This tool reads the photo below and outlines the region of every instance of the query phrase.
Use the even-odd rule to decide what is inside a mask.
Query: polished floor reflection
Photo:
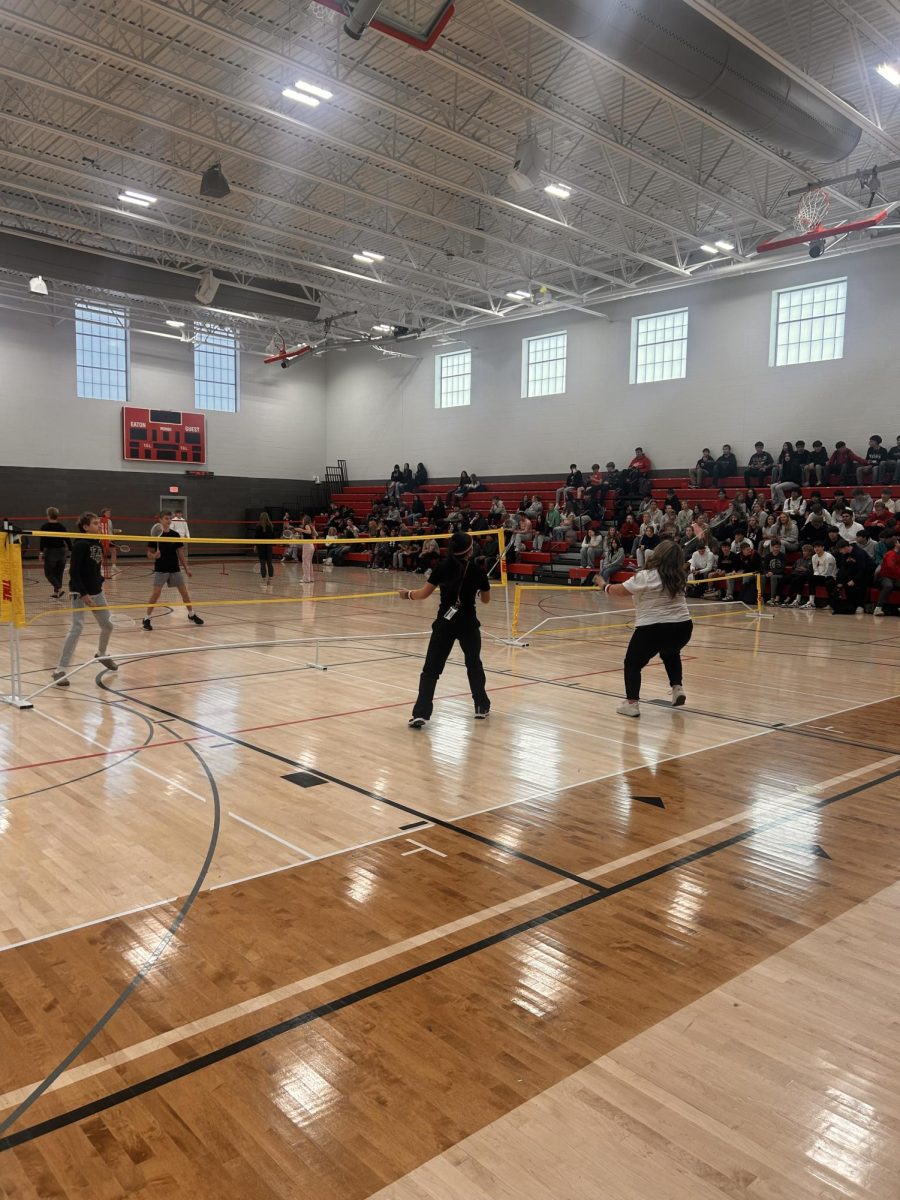
[[[31,713],[0,712],[0,1039],[0,1196],[328,1197],[427,1200],[603,1195],[695,1197],[896,1197],[897,1048],[889,1034],[899,967],[894,946],[900,855],[899,639],[890,621],[787,612],[771,623],[706,622],[689,647],[687,709],[646,703],[639,723],[615,717],[625,630],[548,640],[520,650],[485,640],[493,712],[488,723],[473,723],[461,664],[447,667],[433,723],[421,734],[405,728],[425,641],[383,641],[379,634],[427,630],[424,611],[387,600],[325,603],[312,610],[215,612],[199,631],[160,621],[152,637],[117,628],[117,651],[147,651],[97,682],[94,669],[40,698]],[[62,622],[35,622],[24,642],[28,679],[40,682],[57,655]],[[320,646],[321,672],[309,667],[308,634],[354,638]],[[665,696],[661,672],[649,669],[647,699]],[[347,586],[345,577],[315,585],[318,595]],[[484,629],[502,631],[499,604]]]

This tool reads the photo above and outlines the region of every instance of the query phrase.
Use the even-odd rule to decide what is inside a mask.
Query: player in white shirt
[[[658,654],[664,664],[670,684],[673,707],[686,703],[681,652],[691,639],[693,627],[685,596],[687,573],[681,547],[666,539],[647,556],[644,569],[623,584],[606,584],[605,591],[611,595],[631,595],[635,608],[635,627],[626,654],[624,665],[626,701],[615,710],[622,716],[640,717],[641,670]]]
[[[836,560],[832,554],[828,552],[822,544],[816,544],[812,559],[813,579],[809,598],[806,604],[799,606],[805,609],[812,609],[816,608],[815,599],[815,589],[817,585],[825,585],[828,590],[829,600],[833,597],[836,585],[837,569]]]

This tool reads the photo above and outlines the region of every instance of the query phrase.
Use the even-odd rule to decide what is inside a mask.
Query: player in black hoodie
[[[103,590],[102,553],[100,542],[94,538],[73,538],[69,570],[69,589],[72,608],[72,624],[64,644],[57,668],[51,676],[58,687],[70,686],[67,673],[84,626],[84,613],[91,611],[100,628],[98,650],[95,658],[108,670],[114,671],[118,669],[114,660],[106,654],[113,627]],[[77,523],[77,533],[98,535],[101,530],[98,515],[89,512],[81,514]]]

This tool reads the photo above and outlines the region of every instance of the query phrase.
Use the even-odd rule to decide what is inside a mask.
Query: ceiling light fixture
[[[370,266],[374,266],[374,260],[366,254],[362,253],[354,253],[353,256],[354,261]]]
[[[724,252],[729,252],[734,250],[734,244],[726,240],[722,239],[715,242],[715,246],[720,250]]]
[[[367,250],[365,250],[361,253],[367,258],[373,261],[380,262],[384,261],[385,256],[381,254]]]
[[[531,299],[531,293],[528,291],[520,290],[518,291],[512,291],[507,293],[506,295],[508,299],[522,301]]]
[[[185,323],[186,322],[172,319],[167,319],[165,322],[166,325],[170,327],[179,329],[185,327]]]
[[[214,312],[244,320],[253,321],[259,321],[264,319],[258,316],[254,316],[247,313],[238,312],[231,310],[226,310],[219,308],[213,308],[209,307],[207,311]]]
[[[879,75],[895,87],[900,87],[900,70],[896,64],[888,62],[884,62],[877,66],[876,70]]]
[[[281,94],[284,97],[313,108],[317,107],[321,104],[319,99],[303,92],[297,91],[292,88],[284,88]]]
[[[118,195],[118,201],[144,208],[149,208],[153,202],[152,201],[128,194],[123,192]]]
[[[334,97],[332,92],[316,85],[307,82],[303,80],[296,80],[294,86],[297,91],[309,94],[322,100],[330,100]]]
[[[707,254],[712,255],[718,254],[718,250],[716,246],[706,243],[701,245],[700,249]]]
[[[38,275],[30,279],[29,284],[29,288],[31,293],[47,296],[49,292],[48,286],[42,276]]]
[[[146,202],[148,204],[155,204],[157,201],[157,197],[132,189],[124,189],[124,195],[130,199]]]
[[[571,196],[571,190],[565,186],[560,184],[552,183],[544,187],[545,193],[562,200],[568,200]]]
[[[372,327],[373,332],[384,333],[392,333],[394,328],[393,326],[385,324],[379,324]]]

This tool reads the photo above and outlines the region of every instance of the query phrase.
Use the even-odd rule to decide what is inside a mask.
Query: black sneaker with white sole
[[[474,720],[486,720],[490,714],[490,707],[476,707],[474,714]]]
[[[408,727],[412,729],[422,729],[427,723],[427,719],[423,717],[414,717],[409,718]]]
[[[188,614],[188,620],[193,623],[200,626],[204,625],[204,620],[195,613],[192,612]]]
[[[143,630],[148,631],[152,631],[153,627],[149,618],[144,618],[142,621],[142,626]]]

